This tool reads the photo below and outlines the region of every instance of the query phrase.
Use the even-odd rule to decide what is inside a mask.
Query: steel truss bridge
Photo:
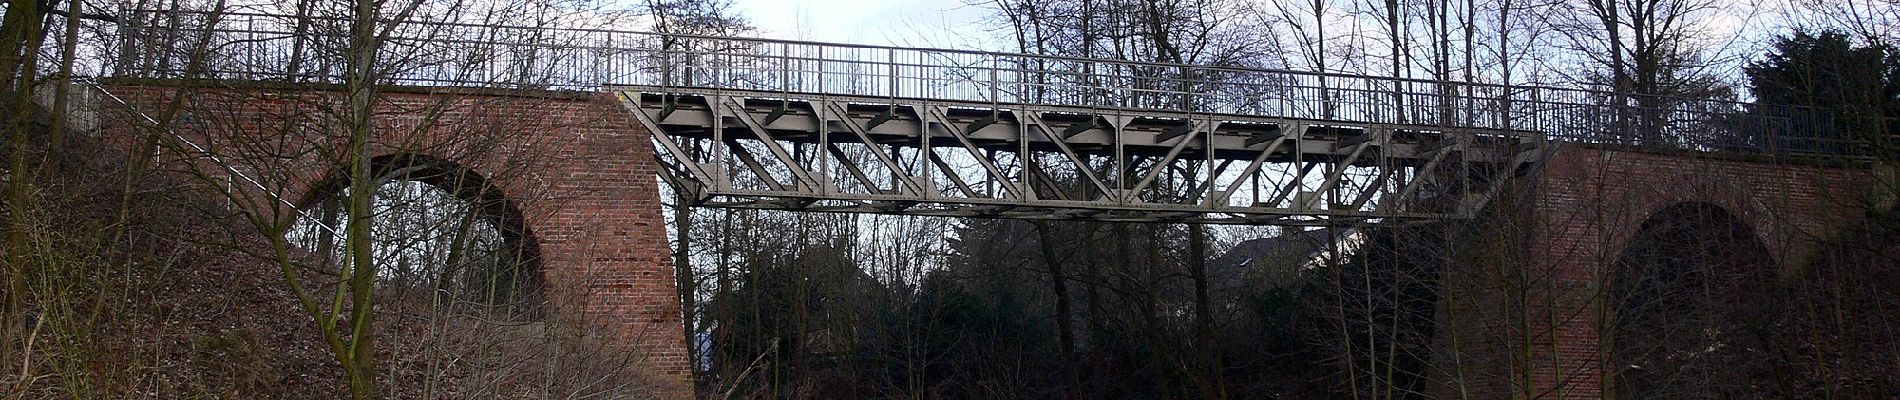
[[[1470,218],[1511,178],[1531,169],[1553,140],[1719,151],[1777,152],[1807,138],[1784,137],[1809,119],[1753,113],[1742,103],[1619,95],[1598,91],[923,48],[908,48],[591,29],[428,23],[397,24],[379,54],[393,65],[380,75],[384,84],[602,91],[612,93],[653,137],[664,180],[699,206],[980,217],[1301,225],[1364,221],[1408,221]],[[116,26],[104,33],[95,73],[109,76],[286,81],[300,83],[340,83],[345,40],[342,20],[261,13],[125,10]]]
[[[1143,110],[794,94],[677,88],[628,87],[619,92],[631,110],[656,136],[673,167],[663,175],[673,186],[715,206],[826,211],[989,217],[1298,224],[1340,219],[1401,218],[1455,218],[1467,215],[1500,185],[1513,167],[1536,161],[1535,134],[1423,126]],[[1457,169],[1470,169],[1454,182]]]

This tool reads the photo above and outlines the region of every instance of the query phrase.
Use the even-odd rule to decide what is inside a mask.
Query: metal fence
[[[579,90],[599,90],[616,86],[698,87],[768,92],[830,94],[1016,104],[1165,110],[1191,114],[1236,114],[1300,119],[1468,128],[1495,134],[1537,133],[1557,140],[1706,150],[1786,153],[1865,154],[1855,127],[1891,125],[1847,123],[1825,111],[1793,107],[1762,107],[1747,103],[1616,94],[1602,91],[1529,86],[1513,86],[1265,69],[1217,67],[958,50],[859,45],[611,30],[412,22],[395,25],[382,45],[376,75],[383,84]],[[120,77],[199,78],[326,83],[340,83],[348,44],[346,20],[271,14],[132,9],[124,12],[96,71]]]

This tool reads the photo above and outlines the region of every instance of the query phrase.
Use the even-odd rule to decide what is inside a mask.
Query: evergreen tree
[[[1835,31],[1810,32],[1798,31],[1792,35],[1779,38],[1765,58],[1744,67],[1756,102],[1756,114],[1784,118],[1791,123],[1779,128],[1784,131],[1770,131],[1780,138],[1775,145],[1785,149],[1835,153],[1852,150],[1850,143],[1864,141],[1891,142],[1896,129],[1895,120],[1900,117],[1900,52],[1885,44],[1855,45],[1846,33]]]

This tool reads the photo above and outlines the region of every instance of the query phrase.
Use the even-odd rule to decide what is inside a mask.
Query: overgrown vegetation
[[[13,3],[6,10],[7,144],[6,307],[0,321],[0,353],[10,367],[0,373],[4,398],[489,398],[568,397],[649,398],[665,394],[664,383],[641,371],[641,353],[546,308],[562,299],[538,291],[537,256],[510,201],[555,200],[522,188],[505,198],[469,169],[478,164],[495,180],[526,168],[539,151],[499,152],[497,143],[522,144],[534,120],[489,112],[509,108],[442,94],[426,104],[397,104],[384,93],[394,73],[429,62],[379,51],[401,21],[549,17],[512,14],[515,8],[449,7],[426,1],[345,3],[284,3],[307,32],[352,32],[299,43],[289,70],[348,67],[342,90],[273,92],[270,85],[193,78],[215,77],[207,38],[180,31],[202,21],[185,21],[140,45],[157,44],[146,59],[189,83],[123,99],[70,80],[75,64],[101,69],[101,60],[79,60],[71,53],[114,44],[87,42],[78,22],[53,31],[49,22],[76,15],[135,27],[150,16],[83,13],[75,2],[62,14],[35,2]],[[378,116],[406,112],[429,116],[410,126],[376,125]],[[222,4],[174,5],[216,20],[231,11]],[[288,115],[243,114],[258,102],[277,102]],[[45,57],[43,48],[66,49],[62,58]],[[463,117],[442,123],[444,112]]]

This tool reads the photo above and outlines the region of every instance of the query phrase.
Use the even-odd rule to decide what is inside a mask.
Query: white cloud
[[[759,28],[761,37],[861,44],[932,47],[977,48],[990,41],[990,35],[982,29],[981,22],[987,15],[987,10],[953,1],[933,2],[909,0],[737,0],[734,8]]]

